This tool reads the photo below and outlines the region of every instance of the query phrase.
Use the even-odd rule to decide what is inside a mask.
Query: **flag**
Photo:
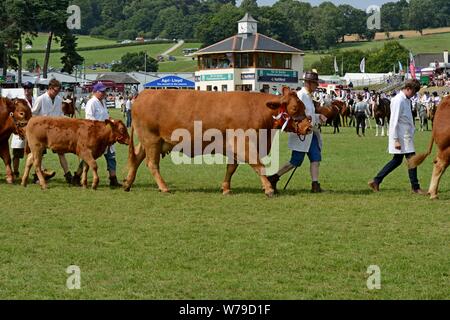
[[[414,79],[416,79],[415,67],[415,63],[414,58],[411,51],[410,52],[410,61],[409,70],[410,68],[411,77]]]
[[[403,67],[400,61],[398,61],[399,68],[399,72],[402,72],[403,71]]]
[[[339,69],[337,64],[336,55],[334,58],[334,69],[336,74],[339,74]]]
[[[360,65],[360,69],[361,73],[365,73],[365,57],[364,57],[361,62]]]

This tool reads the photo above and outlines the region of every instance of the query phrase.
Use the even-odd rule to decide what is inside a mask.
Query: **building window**
[[[236,85],[235,87],[235,91],[252,91],[252,85]]]
[[[233,66],[233,56],[230,52],[226,54],[206,55],[199,58],[201,69],[219,69],[232,68]]]
[[[225,92],[229,91],[227,89],[227,85],[222,85],[222,90],[221,91]]]
[[[292,57],[293,56],[285,54],[287,55],[283,55],[284,63],[284,68],[288,69],[292,69]]]
[[[212,91],[212,86],[211,85],[207,85],[206,90],[207,91]]]
[[[239,53],[235,55],[235,67],[238,68],[250,68],[254,66],[253,59],[253,54],[251,53]]]

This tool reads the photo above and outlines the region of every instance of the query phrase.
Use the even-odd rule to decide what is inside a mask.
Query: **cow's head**
[[[271,101],[267,102],[266,104],[270,109],[277,110],[281,113],[286,113],[288,118],[288,122],[285,130],[289,132],[294,132],[300,135],[306,135],[312,133],[311,118],[307,117],[305,112],[306,108],[302,101],[298,98],[297,94],[286,87],[284,87],[282,96],[280,96]],[[274,129],[280,129],[283,124],[279,121],[275,120],[274,125]]]
[[[105,123],[110,126],[111,126],[113,135],[115,141],[122,144],[129,145],[130,143],[130,137],[127,129],[123,122],[121,120],[107,119],[106,118]]]
[[[23,99],[13,99],[11,100],[7,99],[7,103],[9,114],[12,119],[14,123],[14,133],[18,135],[23,139],[25,138],[25,132],[24,130],[29,121],[32,116],[31,110],[28,105],[27,101]]]

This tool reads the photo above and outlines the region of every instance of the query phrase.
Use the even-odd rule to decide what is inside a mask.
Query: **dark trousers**
[[[384,178],[389,174],[395,169],[401,165],[403,161],[404,156],[407,160],[416,153],[409,153],[407,154],[394,154],[393,159],[385,165],[383,169],[378,173],[374,180],[377,184],[381,184]],[[412,189],[415,190],[420,189],[420,185],[417,176],[417,168],[408,170],[409,177]]]
[[[362,133],[363,134],[365,134],[365,123],[366,117],[365,113],[356,113],[356,132],[359,136],[359,129],[361,125]]]

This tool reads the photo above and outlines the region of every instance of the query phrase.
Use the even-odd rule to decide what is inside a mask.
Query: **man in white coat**
[[[369,187],[375,192],[379,192],[379,187],[385,177],[402,164],[404,156],[407,160],[415,154],[414,139],[415,127],[411,109],[411,103],[410,98],[414,96],[420,89],[420,82],[415,79],[406,81],[402,90],[391,100],[391,113],[389,127],[389,153],[393,155],[393,159],[385,165],[373,180],[368,182]],[[416,194],[427,194],[427,192],[421,189],[417,176],[417,168],[408,170],[411,187],[412,192]]]
[[[64,116],[62,109],[62,98],[58,95],[61,90],[61,85],[59,81],[55,79],[51,79],[49,83],[47,91],[36,99],[35,103],[33,104],[32,111],[33,116],[45,116],[60,117]],[[62,168],[64,172],[64,176],[67,182],[71,184],[72,175],[68,168],[68,164],[64,154],[58,154],[59,160]]]
[[[318,193],[323,191],[320,186],[319,179],[319,166],[321,159],[322,140],[318,126],[320,122],[324,123],[327,119],[325,116],[316,114],[312,96],[318,85],[319,78],[317,72],[306,72],[304,80],[306,85],[297,93],[298,97],[304,104],[306,108],[305,112],[307,116],[311,118],[313,129],[313,134],[300,137],[295,133],[289,133],[288,142],[288,146],[292,151],[291,160],[279,169],[278,173],[268,177],[273,189],[276,190],[276,185],[281,176],[285,174],[294,168],[302,165],[305,155],[308,155],[310,162],[310,171],[312,182],[312,187],[311,191],[314,193]]]
[[[110,117],[104,100],[106,96],[106,92],[107,88],[102,82],[97,82],[93,87],[93,95],[91,99],[87,102],[85,110],[85,118],[89,120],[105,121],[106,119],[110,119]],[[107,169],[109,173],[110,187],[119,187],[122,185],[117,181],[116,170],[116,161],[115,146],[113,145],[106,149],[104,156],[106,160],[107,164]],[[72,185],[80,185],[82,170],[84,164],[81,160],[79,167],[72,180]]]

